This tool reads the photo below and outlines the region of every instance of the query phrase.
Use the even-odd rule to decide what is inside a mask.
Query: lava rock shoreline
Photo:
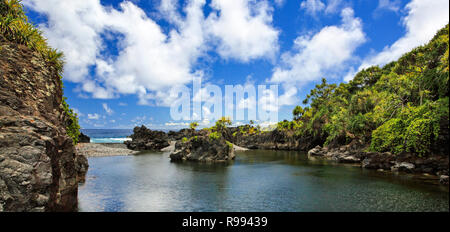
[[[319,146],[324,142],[323,138],[317,137],[311,137],[305,138],[297,137],[289,131],[276,130],[255,133],[251,134],[242,133],[239,127],[228,127],[223,129],[220,133],[220,139],[212,140],[208,137],[211,132],[205,129],[201,130],[183,129],[177,132],[173,131],[166,133],[162,131],[154,131],[143,126],[134,128],[134,134],[131,136],[132,140],[124,142],[128,148],[134,150],[155,150],[159,151],[162,149],[170,152],[169,158],[173,161],[218,162],[225,162],[234,159],[234,149],[228,149],[232,146],[241,147],[248,149],[287,150],[306,151],[309,159],[322,159],[331,160],[341,163],[349,163],[354,164],[366,169],[372,169],[380,171],[398,172],[433,175],[438,177],[441,184],[448,185],[449,159],[448,155],[437,155],[433,154],[425,157],[419,157],[415,154],[405,153],[394,155],[388,152],[367,152],[367,145],[357,139],[355,139],[347,145],[340,146],[335,144],[325,147]]]

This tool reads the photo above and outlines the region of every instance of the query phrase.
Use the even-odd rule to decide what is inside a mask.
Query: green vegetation
[[[220,119],[216,121],[214,128],[215,130],[220,131],[221,131],[227,127],[227,126],[232,125],[232,122],[229,117],[221,117]]]
[[[225,141],[227,145],[228,145],[230,149],[233,149],[233,144],[230,142],[226,140],[227,141]]]
[[[0,0],[0,33],[8,40],[12,42],[26,46],[33,50],[38,52],[49,64],[49,65],[55,69],[60,79],[62,87],[62,75],[64,62],[62,53],[48,46],[47,41],[43,36],[41,31],[37,29],[34,25],[29,22],[20,0]],[[78,141],[79,131],[80,127],[78,123],[77,115],[73,111],[66,102],[66,98],[63,96],[62,103],[62,108],[69,118],[66,126],[67,133],[72,139],[75,145]]]
[[[72,138],[74,144],[77,144],[80,133],[80,127],[78,123],[78,121],[77,114],[73,112],[74,111],[68,107],[70,106],[66,103],[65,99],[67,98],[63,97],[62,105],[64,110],[69,118],[67,122],[66,131],[68,135],[68,136]]]
[[[29,22],[27,17],[19,0],[0,0],[0,31],[5,38],[15,43],[24,45],[40,53],[45,60],[53,64],[53,67],[57,68],[58,73],[62,73],[63,67],[63,54],[55,49],[48,46],[46,39],[42,36],[42,32]]]
[[[199,124],[196,122],[191,122],[189,125],[189,126],[191,130],[195,130],[198,126]]]
[[[370,146],[371,151],[399,153],[405,151],[421,155],[430,153],[434,143],[441,133],[441,122],[449,119],[449,104],[448,85],[449,75],[448,56],[449,52],[448,39],[449,34],[448,25],[437,33],[433,39],[427,44],[416,48],[405,54],[398,60],[381,67],[376,66],[365,69],[356,74],[353,80],[348,83],[330,84],[324,78],[307,96],[303,103],[310,106],[305,108],[298,106],[293,110],[294,121],[283,121],[278,123],[277,128],[281,130],[293,130],[299,136],[320,136],[325,141],[325,145],[335,142],[339,144],[346,144],[357,137]]]
[[[217,140],[221,138],[221,133],[220,133],[216,131],[215,132],[211,132],[209,135],[209,139],[213,140]]]

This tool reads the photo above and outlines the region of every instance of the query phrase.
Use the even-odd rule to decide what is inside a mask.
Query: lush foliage
[[[67,115],[69,119],[68,119],[66,127],[66,131],[68,135],[68,136],[72,138],[74,144],[77,144],[80,133],[80,127],[78,121],[77,114],[73,112],[74,111],[68,107],[70,106],[66,103],[65,99],[67,98],[63,97],[62,105],[63,107],[64,113],[65,111]]]
[[[215,125],[215,129],[219,131],[223,130],[225,128],[230,125],[232,125],[232,120],[231,122],[230,118],[226,117],[221,117],[220,119],[216,121]]]
[[[191,130],[194,130],[200,125],[196,122],[191,122],[189,125],[189,126]]]
[[[18,44],[24,45],[40,53],[43,58],[54,68],[55,68],[60,79],[63,71],[64,62],[62,53],[48,46],[46,39],[43,37],[42,32],[29,22],[27,17],[19,0],[0,0],[0,33],[7,39]],[[73,140],[75,144],[78,142],[79,131],[80,127],[78,123],[77,115],[73,111],[66,102],[66,98],[63,97],[62,102],[62,107],[69,119],[66,127],[67,133]]]
[[[221,117],[220,119],[215,122],[215,125],[209,128],[205,128],[202,130],[206,130],[210,132],[217,132],[222,133],[226,127],[232,125],[232,122],[230,118],[228,117]]]
[[[363,140],[366,144],[370,144],[370,150],[397,153],[405,151],[423,155],[430,153],[434,143],[441,133],[440,123],[449,118],[448,105],[448,82],[449,78],[448,57],[449,52],[448,39],[448,25],[437,33],[433,39],[427,44],[416,48],[405,54],[398,60],[381,67],[376,66],[365,69],[356,74],[353,80],[348,83],[330,84],[324,79],[307,96],[303,103],[310,106],[304,108],[297,106],[293,111],[294,121],[283,121],[278,123],[278,130],[294,130],[298,136],[319,136],[324,138],[325,145],[334,142],[345,144],[356,138]]]
[[[209,139],[213,140],[217,140],[221,138],[221,133],[220,133],[216,131],[215,132],[211,132],[209,135]]]
[[[227,145],[228,145],[230,149],[233,149],[233,144],[230,142],[226,140],[227,141],[225,141]]]
[[[42,36],[42,32],[36,28],[33,24],[29,23],[28,19],[19,0],[0,0],[0,31],[5,38],[11,41],[27,46],[32,49],[37,51],[41,54],[43,58],[52,63],[59,73],[62,72],[63,66],[63,54],[48,46],[46,39]]]

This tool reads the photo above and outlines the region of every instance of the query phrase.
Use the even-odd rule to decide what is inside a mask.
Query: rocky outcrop
[[[235,157],[233,146],[231,143],[227,142],[224,138],[212,139],[205,136],[200,137],[194,137],[186,141],[177,141],[175,147],[175,151],[170,154],[170,159],[173,161],[185,161],[208,162],[224,162],[233,160]]]
[[[135,127],[131,136],[132,141],[124,141],[128,149],[141,151],[144,150],[160,150],[170,145],[168,136],[165,132],[161,131],[157,131],[149,129],[143,125],[140,127]]]
[[[86,179],[86,174],[88,170],[89,166],[87,157],[84,155],[77,152],[77,154],[75,158],[75,169],[77,172],[77,182],[80,183],[84,183]]]
[[[336,161],[340,163],[360,163],[365,157],[365,153],[360,152],[364,146],[362,142],[358,140],[354,140],[349,144],[344,146],[332,148],[328,147],[321,148],[323,147],[318,146],[308,151],[308,158],[315,158],[320,157]]]
[[[167,135],[168,135],[169,139],[172,141],[180,140],[184,138],[190,138],[194,136],[204,136],[207,134],[206,131],[200,130],[186,129],[182,129],[178,131],[169,131]]]
[[[0,193],[0,211],[72,211],[77,210],[77,201],[78,181],[83,179],[88,166],[85,158],[77,155],[71,138],[66,134],[65,123],[68,119],[62,108],[62,84],[56,69],[44,60],[40,54],[24,46],[15,44],[5,40],[0,34]]]
[[[417,173],[424,173],[439,176],[441,176],[441,183],[446,183],[445,176],[448,176],[449,168],[449,157],[444,155],[431,155],[423,157],[420,157],[415,154],[405,152],[395,155],[388,152],[381,153],[377,152],[364,152],[365,149],[361,141],[353,141],[349,145],[332,148],[327,147],[323,148],[318,146],[308,151],[308,156],[310,159],[321,158],[332,160],[342,163],[349,163],[360,164],[362,168],[396,172]]]
[[[440,183],[444,185],[449,185],[449,176],[447,175],[441,175],[440,178]]]
[[[238,128],[227,128],[227,130],[230,135],[227,139],[237,145],[243,147],[251,149],[259,149],[282,150],[296,150],[305,151],[310,149],[318,145],[323,144],[324,141],[325,140],[317,136],[307,136],[303,137],[295,136],[293,131],[285,131],[276,129],[271,131],[267,131],[251,134],[245,133],[241,133]]]
[[[90,137],[86,135],[81,132],[80,131],[80,135],[78,137],[78,142],[81,143],[90,143]]]
[[[318,136],[312,136],[298,137],[291,131],[276,130],[263,132],[259,131],[253,134],[242,133],[238,127],[229,127],[223,129],[220,133],[223,138],[228,141],[241,147],[251,149],[293,150],[300,150],[305,151],[312,148],[317,145],[323,144],[324,139]],[[129,149],[138,150],[159,150],[162,148],[169,146],[168,142],[181,140],[184,138],[191,138],[195,136],[207,136],[209,132],[206,130],[201,130],[183,129],[179,131],[169,131],[167,134],[161,131],[155,131],[148,129],[144,126],[134,128],[134,134],[131,136],[132,140],[125,143]]]

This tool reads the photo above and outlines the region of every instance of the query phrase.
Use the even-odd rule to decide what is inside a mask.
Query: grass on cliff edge
[[[15,43],[24,45],[40,53],[44,59],[56,69],[63,88],[62,82],[63,64],[64,66],[63,53],[57,50],[52,48],[48,45],[47,40],[43,37],[42,32],[30,23],[24,11],[20,0],[0,0],[0,32],[8,40]],[[72,139],[75,145],[78,141],[79,131],[80,127],[78,123],[77,115],[73,111],[66,102],[66,98],[63,96],[62,103],[62,108],[67,115],[69,119],[65,122],[67,133]]]

